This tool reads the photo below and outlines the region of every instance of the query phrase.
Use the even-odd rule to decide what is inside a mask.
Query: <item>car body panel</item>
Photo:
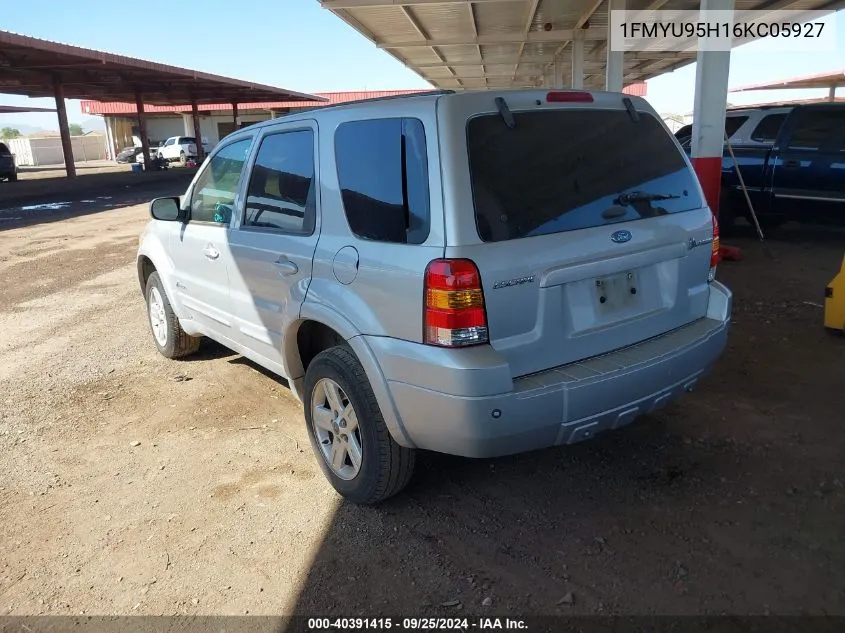
[[[289,380],[294,394],[301,399],[305,371],[298,347],[298,333],[305,323],[316,322],[333,329],[355,353],[363,368],[393,439],[401,445],[472,456],[496,455],[577,441],[597,431],[621,425],[692,388],[723,351],[730,321],[730,292],[718,283],[707,283],[710,258],[711,214],[705,206],[663,216],[500,242],[482,242],[474,221],[465,142],[467,119],[477,113],[489,113],[497,96],[505,97],[515,107],[567,108],[544,104],[546,91],[505,91],[476,94],[432,94],[323,108],[257,124],[226,137],[225,145],[248,137],[253,139],[227,224],[150,221],[138,254],[149,258],[162,275],[166,291],[185,330],[210,336]],[[421,244],[392,243],[356,236],[344,209],[335,148],[337,129],[347,122],[397,118],[419,120],[425,132],[430,231]],[[294,236],[241,228],[245,197],[262,137],[302,127],[314,131],[317,192],[317,218],[313,234]],[[471,258],[480,268],[492,343],[459,349],[423,344],[424,275],[428,262],[443,257]],[[598,313],[593,295],[596,279],[634,270],[641,278],[645,301],[626,313]],[[594,107],[624,111],[626,95],[594,93]],[[297,264],[297,272],[283,281],[274,265],[281,254]],[[643,116],[654,113],[642,99],[629,98]],[[211,264],[202,252],[210,243],[220,254]],[[531,283],[495,284],[532,276]],[[185,194],[188,201],[201,169]],[[213,150],[202,169],[222,150]]]

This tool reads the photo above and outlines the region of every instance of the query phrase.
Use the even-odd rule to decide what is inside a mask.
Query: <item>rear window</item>
[[[181,137],[179,144],[195,144],[196,140],[194,137]]]
[[[751,139],[758,142],[769,143],[773,144],[776,140],[783,123],[786,117],[786,113],[774,114],[765,116],[755,128],[751,135]]]
[[[659,121],[649,114],[641,113],[636,123],[624,110],[566,110],[514,113],[515,128],[509,129],[500,115],[482,115],[469,120],[467,129],[469,162],[477,228],[481,239],[489,242],[541,235],[623,222],[699,208],[703,205],[697,183],[683,156]],[[668,199],[645,199],[652,195],[667,195]]]
[[[726,116],[725,125],[725,132],[728,138],[732,137],[739,129],[748,119],[748,116]]]

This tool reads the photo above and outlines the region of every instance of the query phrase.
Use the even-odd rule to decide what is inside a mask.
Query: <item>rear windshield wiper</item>
[[[500,97],[496,97],[494,101],[497,107],[499,113],[504,121],[506,126],[510,129],[514,129],[516,125],[514,117],[508,106],[508,105],[504,98]]]
[[[613,202],[615,204],[625,206],[637,202],[643,202],[656,201],[680,198],[682,196],[675,195],[634,191],[634,192],[620,194]]]

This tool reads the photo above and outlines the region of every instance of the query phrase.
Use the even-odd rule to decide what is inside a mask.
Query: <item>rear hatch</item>
[[[441,144],[450,146],[443,159],[447,241],[446,257],[469,258],[477,264],[482,280],[491,345],[508,359],[514,377],[604,354],[672,330],[706,316],[713,223],[694,172],[672,136],[645,100],[612,93],[563,93],[563,97],[548,97],[545,91],[512,92],[456,95],[440,99],[439,110]],[[507,106],[500,111],[493,100],[499,95]],[[575,102],[552,102],[556,98],[582,99]]]

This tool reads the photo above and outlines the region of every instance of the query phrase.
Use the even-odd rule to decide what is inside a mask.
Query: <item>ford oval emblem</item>
[[[624,243],[630,241],[632,238],[632,233],[627,230],[620,230],[613,233],[610,238],[613,242],[618,243]]]

